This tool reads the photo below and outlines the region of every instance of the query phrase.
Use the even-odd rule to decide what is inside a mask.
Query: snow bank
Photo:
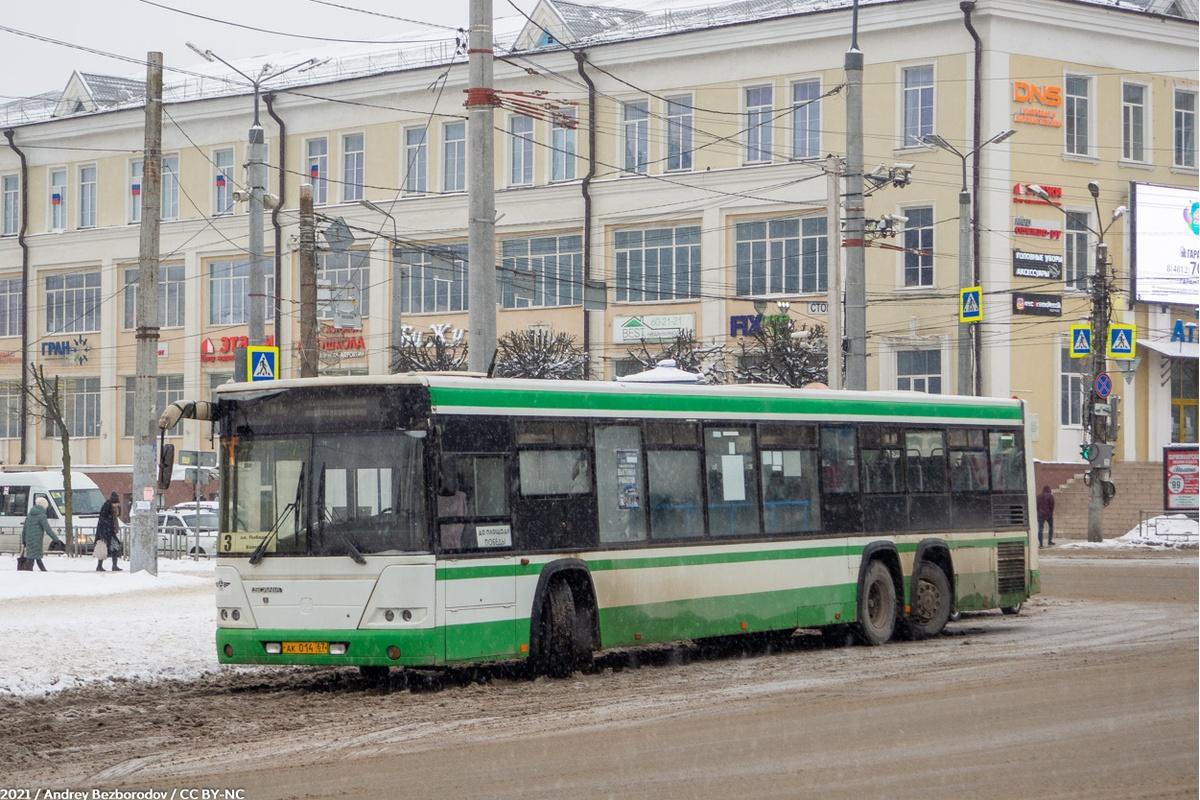
[[[122,563],[123,573],[95,572],[95,560],[49,556],[44,561],[49,572],[17,572],[13,556],[0,557],[0,676],[0,696],[39,694],[112,679],[190,678],[219,668],[215,652],[215,607],[212,561],[159,560],[159,576],[129,573],[127,561]]]
[[[1146,520],[1143,524],[1132,529],[1120,537],[1096,543],[1083,541],[1064,542],[1062,548],[1089,549],[1112,549],[1142,547],[1193,548],[1200,546],[1200,524],[1185,515],[1160,515]]]

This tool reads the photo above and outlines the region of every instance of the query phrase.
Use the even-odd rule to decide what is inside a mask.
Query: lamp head
[[[989,144],[996,144],[1006,140],[1018,132],[1014,129],[1008,129],[996,135],[990,140]]]
[[[1042,200],[1050,203],[1050,197],[1044,188],[1037,184],[1027,184],[1025,189],[1028,194],[1032,194]]]
[[[1098,183],[1094,181],[1089,181],[1087,185],[1088,190],[1091,195],[1094,199],[1098,199],[1100,191],[1100,187]]]
[[[1118,219],[1124,215],[1128,210],[1125,205],[1119,205],[1113,210],[1112,219],[1114,220]]]
[[[206,60],[211,63],[215,61],[215,58],[211,50],[202,50],[197,45],[189,41],[185,43],[188,48]]]

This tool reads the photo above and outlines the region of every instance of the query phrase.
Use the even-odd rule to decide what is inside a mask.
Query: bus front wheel
[[[881,560],[873,560],[866,569],[858,594],[858,636],[864,644],[875,646],[888,642],[894,634],[896,622],[896,590],[890,571]]]
[[[556,580],[548,588],[543,610],[539,640],[539,651],[536,666],[537,671],[554,678],[564,678],[585,665],[591,655],[590,637],[584,627],[586,616],[577,609],[572,588],[566,580]]]
[[[952,603],[950,584],[945,572],[936,564],[924,560],[918,568],[916,576],[916,592],[912,605],[912,612],[906,623],[908,634],[914,639],[928,638],[939,635],[951,617]]]

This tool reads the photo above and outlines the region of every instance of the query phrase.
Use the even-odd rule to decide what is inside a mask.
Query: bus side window
[[[824,530],[833,533],[857,533],[863,530],[863,515],[861,499],[859,493],[859,469],[857,451],[857,432],[855,427],[848,425],[829,425],[820,427],[821,478],[822,482],[822,521]]]
[[[809,425],[762,423],[758,427],[761,474],[761,489],[764,520],[764,532],[768,534],[781,534],[817,531],[821,528],[820,501],[817,471],[816,428]]]
[[[1020,432],[1015,431],[992,431],[989,437],[992,486],[994,492],[1026,492],[1024,454]]]
[[[947,434],[948,443],[951,497],[951,525],[955,528],[983,528],[991,525],[991,502],[989,492],[988,457],[984,430],[967,428],[951,428]]]
[[[701,476],[701,461],[699,449],[699,427],[696,423],[667,421],[648,421],[645,426],[645,441],[647,457],[648,495],[651,538],[661,540],[704,537],[705,533],[705,522]]]
[[[947,492],[946,459],[946,434],[940,430],[906,430],[904,434],[904,442],[909,496],[908,501],[909,530],[938,530],[948,528],[950,519],[950,502]]]
[[[508,419],[489,417],[446,417],[440,428],[441,453],[435,497],[439,546],[443,552],[506,549],[513,545],[510,504],[509,457],[513,442],[511,425]]]
[[[591,450],[588,424],[580,420],[550,420],[516,420],[514,424],[517,452],[518,490],[514,499],[514,524],[519,536],[524,538],[518,545],[532,549],[557,549],[590,547],[596,542],[596,501],[591,470]]]

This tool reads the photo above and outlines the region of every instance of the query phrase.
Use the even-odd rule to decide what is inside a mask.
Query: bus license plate
[[[311,655],[328,655],[329,649],[328,642],[297,641],[286,641],[282,643],[282,654],[288,654]]]

